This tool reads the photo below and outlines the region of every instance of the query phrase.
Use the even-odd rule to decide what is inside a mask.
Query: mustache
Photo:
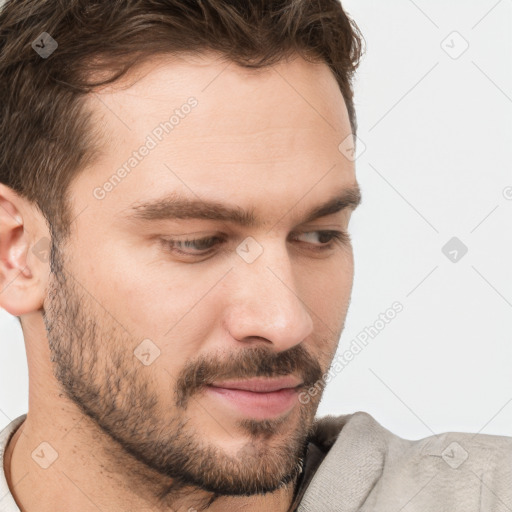
[[[295,375],[303,381],[303,388],[310,388],[317,382],[321,380],[322,370],[318,362],[309,353],[302,344],[294,346],[288,350],[277,353],[262,346],[252,347],[232,354],[224,361],[215,361],[210,357],[202,356],[186,365],[176,383],[176,402],[179,407],[185,408],[191,396],[198,392],[203,388],[218,380],[237,380],[261,377],[275,378],[281,376]]]

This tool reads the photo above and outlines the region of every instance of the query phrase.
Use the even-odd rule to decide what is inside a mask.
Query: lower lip
[[[208,392],[231,406],[236,408],[243,414],[257,419],[261,419],[279,416],[292,409],[297,402],[298,393],[297,389],[283,389],[278,391],[263,393],[217,387],[211,386],[207,386]]]

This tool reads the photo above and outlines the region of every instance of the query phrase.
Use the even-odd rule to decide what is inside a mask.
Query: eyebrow
[[[152,201],[134,203],[128,209],[127,219],[145,222],[162,220],[189,219],[197,219],[210,220],[234,223],[246,227],[257,227],[261,224],[254,215],[253,211],[247,211],[238,206],[228,205],[215,201],[187,198],[177,193],[172,193]],[[346,210],[355,210],[361,202],[362,197],[359,185],[356,184],[342,190],[324,204],[317,206],[308,211],[303,219],[303,223],[308,223],[320,218]]]

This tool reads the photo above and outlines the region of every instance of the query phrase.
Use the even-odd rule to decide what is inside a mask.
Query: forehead
[[[87,203],[95,209],[121,210],[134,202],[148,200],[179,189],[187,194],[237,201],[242,194],[255,205],[264,195],[267,202],[289,195],[291,201],[296,201],[314,187],[319,193],[352,184],[355,180],[353,165],[337,148],[350,133],[350,124],[345,104],[337,83],[327,64],[308,62],[297,56],[264,69],[245,69],[212,53],[198,55],[160,56],[147,60],[119,82],[102,88],[88,98],[88,104],[104,134],[105,146],[100,159],[81,176],[72,194],[77,204],[81,189],[89,193]],[[167,131],[160,130],[161,136],[152,149],[129,170],[126,163],[158,128],[167,125],[174,115],[173,126]],[[93,189],[106,183],[124,165],[125,171],[103,202],[91,200]],[[183,108],[192,98],[196,101],[193,108]],[[77,213],[85,205],[76,204]]]
[[[212,52],[206,52],[198,55],[183,54],[154,56],[140,64],[119,81],[100,89],[90,98],[89,105],[106,131],[107,150],[115,142],[136,142],[183,105],[191,96],[197,99],[198,107],[186,123],[181,123],[180,130],[174,130],[173,137],[178,140],[181,134],[203,139],[236,141],[236,139],[255,135],[275,139],[282,133],[307,131],[319,133],[319,138],[331,138],[335,141],[351,132],[344,101],[335,78],[326,63],[311,63],[296,55],[269,67],[253,69],[241,67]]]

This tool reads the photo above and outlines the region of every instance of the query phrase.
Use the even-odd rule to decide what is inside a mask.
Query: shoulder
[[[361,410],[352,414],[337,416],[327,416],[318,420],[320,423],[325,422],[332,424],[337,422],[340,427],[336,440],[343,434],[363,442],[370,441],[374,445],[390,454],[395,454],[400,457],[423,455],[442,457],[452,467],[459,465],[472,454],[473,458],[489,463],[493,458],[498,457],[497,462],[501,463],[501,457],[512,449],[512,437],[477,433],[455,432],[444,432],[416,440],[404,439],[388,430],[369,414]]]
[[[338,495],[336,499],[344,500],[347,505],[346,510],[375,511],[398,510],[405,509],[409,512],[422,512],[428,510],[459,512],[481,511],[506,512],[512,511],[512,437],[472,433],[446,432],[415,440],[404,439],[392,433],[366,412],[359,412],[341,416],[327,416],[317,420],[314,430],[329,450],[311,483],[309,490],[316,496],[320,495],[322,486],[326,483],[336,486]]]
[[[10,439],[14,434],[18,428],[23,422],[26,418],[27,414],[25,413],[10,421],[10,423],[0,430],[0,456],[3,456],[3,453]]]
[[[0,431],[0,512],[19,512],[19,509],[11,493],[11,491],[7,482],[4,470],[4,456],[6,447],[13,435],[26,418],[27,414],[23,414],[12,421]]]

